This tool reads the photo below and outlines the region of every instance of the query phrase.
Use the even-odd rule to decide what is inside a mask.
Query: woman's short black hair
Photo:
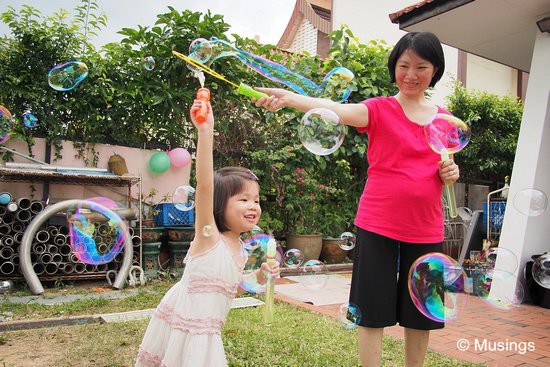
[[[422,58],[428,61],[436,68],[436,72],[431,81],[430,87],[434,87],[436,83],[440,80],[444,72],[445,66],[444,53],[440,42],[436,35],[430,32],[411,32],[404,35],[397,43],[391,52],[388,61],[388,67],[391,79],[391,82],[396,83],[395,70],[397,61],[402,54],[407,50],[412,50]]]
[[[245,181],[251,181],[258,182],[258,178],[253,172],[248,169],[240,167],[225,167],[216,171],[214,175],[214,217],[216,225],[219,231],[222,232],[229,230],[226,224],[225,211],[227,204],[229,198],[242,192],[244,188]]]

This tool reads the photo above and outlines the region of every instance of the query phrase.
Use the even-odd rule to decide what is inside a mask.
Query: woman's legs
[[[375,328],[358,326],[359,353],[362,367],[376,367],[380,366],[382,345],[383,332],[384,328]]]
[[[404,328],[405,332],[405,363],[406,367],[422,367],[424,362],[425,357],[428,345],[430,330],[421,330],[408,328]]]

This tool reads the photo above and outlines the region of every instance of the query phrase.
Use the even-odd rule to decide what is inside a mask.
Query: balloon
[[[191,161],[191,156],[188,151],[184,148],[175,148],[168,152],[168,153],[170,160],[171,165],[175,167],[180,168],[184,167],[190,163]]]
[[[169,169],[170,165],[170,159],[167,153],[163,152],[156,152],[150,157],[149,162],[149,167],[152,172],[158,174],[163,173]]]

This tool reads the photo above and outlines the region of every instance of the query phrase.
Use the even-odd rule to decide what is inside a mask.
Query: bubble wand
[[[440,154],[443,161],[449,160],[449,155],[461,151],[467,145],[470,140],[471,133],[467,124],[458,118],[447,114],[436,114],[430,123],[424,126],[424,130],[425,136],[429,145],[433,151]],[[457,217],[456,197],[453,183],[445,183],[444,189],[449,209],[449,215],[453,218]]]
[[[275,280],[270,272],[267,276],[266,291],[265,301],[264,316],[264,323],[269,326],[273,322],[274,316],[274,290]],[[271,238],[267,246],[266,256],[267,260],[266,261],[270,268],[275,263],[276,253],[276,244],[275,239]]]
[[[222,75],[213,70],[207,66],[187,56],[175,51],[172,51],[173,55],[181,59],[187,63],[217,78],[230,84],[236,88],[238,93],[244,95],[248,97],[259,99],[263,97],[267,97],[267,94],[257,91],[251,87],[243,83],[237,84],[227,79]]]

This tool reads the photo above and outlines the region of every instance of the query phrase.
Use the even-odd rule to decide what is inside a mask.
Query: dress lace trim
[[[192,318],[186,317],[177,312],[174,308],[166,304],[161,303],[155,311],[154,315],[164,321],[173,329],[180,330],[193,335],[200,334],[221,334],[221,330],[224,324],[224,319],[212,317],[198,318]]]
[[[167,366],[163,363],[162,358],[158,355],[150,352],[146,350],[141,346],[140,345],[138,353],[137,360],[147,367],[165,367]]]
[[[230,298],[234,298],[236,296],[238,288],[239,283],[228,282],[223,279],[219,278],[214,278],[203,276],[191,275],[189,281],[187,288],[189,293],[221,293]]]

